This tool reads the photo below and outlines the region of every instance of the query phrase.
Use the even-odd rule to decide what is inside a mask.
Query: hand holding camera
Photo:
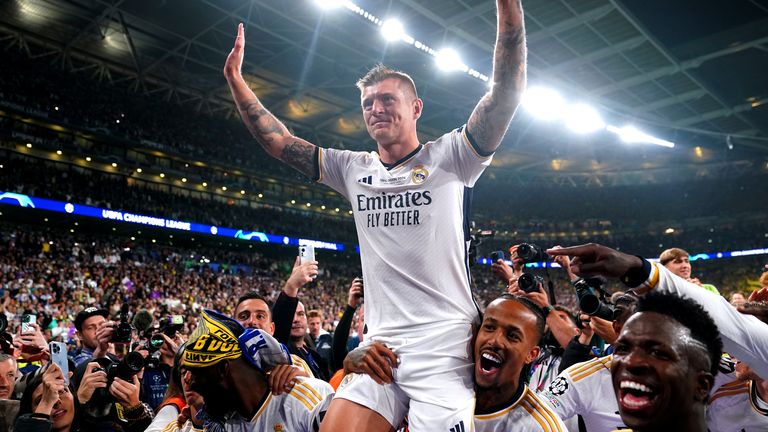
[[[354,308],[356,308],[361,304],[364,297],[364,285],[362,277],[356,277],[353,281],[350,287],[348,297],[348,305]]]
[[[88,403],[91,399],[95,390],[101,388],[106,388],[108,381],[106,372],[101,368],[97,362],[89,362],[77,391],[77,399],[81,405]]]

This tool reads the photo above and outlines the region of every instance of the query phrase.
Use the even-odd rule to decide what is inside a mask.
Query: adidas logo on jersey
[[[372,183],[372,175],[369,175],[369,176],[361,178],[357,180],[358,183],[362,183],[371,185]]]
[[[450,432],[466,432],[465,430],[464,423],[465,422],[461,421],[459,423],[450,429]]]

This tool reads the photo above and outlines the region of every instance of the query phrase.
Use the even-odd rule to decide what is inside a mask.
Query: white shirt
[[[365,282],[366,322],[370,339],[383,341],[387,338],[407,338],[410,334],[423,336],[424,331],[452,324],[467,324],[477,320],[480,314],[470,292],[468,262],[468,220],[470,189],[490,162],[493,156],[483,157],[476,152],[463,129],[457,129],[421,146],[403,159],[387,168],[374,153],[321,149],[319,161],[320,182],[330,186],[348,199],[352,205],[359,239],[363,274]],[[393,349],[399,344],[392,341]]]
[[[588,431],[611,431],[624,428],[620,415],[611,378],[611,364],[613,356],[609,355],[573,365],[562,372],[539,396],[546,401],[558,416],[565,420],[581,415]]]
[[[546,402],[540,398],[525,385],[522,395],[511,405],[496,412],[488,414],[474,414],[475,432],[504,432],[508,431],[525,432],[565,432],[566,428],[562,421]]]
[[[225,431],[230,432],[262,432],[266,431],[293,432],[318,432],[320,423],[334,395],[334,389],[327,383],[317,379],[300,377],[290,392],[279,395],[269,394],[253,418],[247,420],[236,414],[229,418],[225,424]]]
[[[719,372],[716,376],[715,387],[709,398],[706,414],[707,424],[710,432],[763,432],[768,431],[768,404],[759,397],[753,381],[743,381],[737,380],[735,372],[735,364],[729,359],[723,358],[720,363]]]

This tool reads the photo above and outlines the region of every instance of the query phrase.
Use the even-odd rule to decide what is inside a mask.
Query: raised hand
[[[244,26],[241,22],[238,26],[237,34],[234,46],[226,60],[224,68],[224,75],[228,78],[242,75],[241,74],[243,60],[245,43],[244,32]]]

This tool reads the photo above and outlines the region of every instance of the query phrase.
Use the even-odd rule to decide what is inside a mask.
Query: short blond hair
[[[689,253],[683,249],[677,248],[671,248],[662,252],[660,256],[659,260],[662,265],[665,265],[670,262],[680,258],[684,258],[689,257]]]
[[[761,288],[762,287],[768,287],[768,271],[765,272],[761,274],[759,281],[760,281]]]
[[[319,318],[322,322],[324,318],[323,312],[317,309],[314,309],[307,312],[307,319],[314,318]]]
[[[414,81],[408,74],[398,70],[392,69],[380,63],[370,70],[361,78],[357,81],[356,85],[361,92],[366,88],[390,78],[394,78],[400,80],[406,87],[412,91],[415,98],[419,98]]]

